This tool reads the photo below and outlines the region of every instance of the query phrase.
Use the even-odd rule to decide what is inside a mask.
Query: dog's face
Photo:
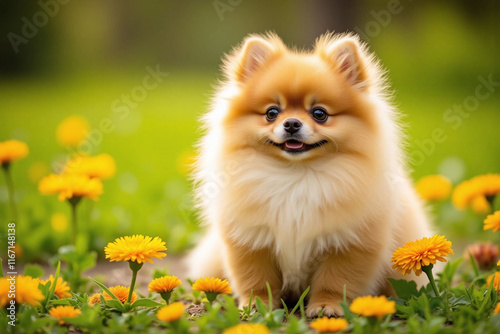
[[[358,43],[351,39],[328,41],[319,41],[313,53],[298,53],[287,50],[280,41],[272,38],[266,39],[254,37],[247,40],[239,54],[231,61],[237,64],[226,64],[226,70],[231,71],[241,90],[231,101],[229,112],[225,119],[234,149],[250,147],[257,151],[287,160],[310,160],[344,152],[363,150],[369,137],[371,122],[363,92],[367,87],[367,72],[363,66]]]

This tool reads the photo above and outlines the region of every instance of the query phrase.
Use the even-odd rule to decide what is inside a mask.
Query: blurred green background
[[[433,173],[441,173],[450,177],[454,183],[481,173],[500,172],[500,64],[500,1],[258,1],[236,0],[194,1],[95,1],[42,0],[30,2],[3,1],[0,5],[0,141],[14,138],[27,142],[30,148],[30,156],[15,163],[12,169],[21,216],[16,238],[24,251],[23,260],[45,259],[69,241],[69,230],[57,225],[56,217],[69,216],[69,206],[54,196],[40,196],[37,190],[37,180],[69,152],[57,144],[55,133],[58,124],[69,115],[81,115],[90,122],[96,144],[92,146],[92,154],[109,153],[116,159],[118,173],[110,180],[104,181],[104,193],[98,202],[84,201],[79,217],[90,233],[92,249],[100,250],[116,237],[134,233],[163,237],[171,253],[180,252],[195,243],[199,234],[195,214],[192,208],[185,163],[192,154],[194,144],[200,135],[198,119],[206,108],[219,74],[220,57],[250,33],[276,32],[287,44],[309,49],[317,36],[328,30],[339,32],[353,31],[359,33],[377,55],[388,72],[396,103],[403,113],[408,135],[408,148],[414,179]],[[434,208],[439,229],[450,238],[465,243],[484,236],[481,232],[481,220],[470,213],[457,212],[448,202]],[[116,114],[112,104],[142,85],[149,68],[169,72],[155,88],[147,92],[125,116]],[[0,183],[0,220],[6,223],[8,215],[7,190],[2,176]],[[99,135],[100,122],[107,118],[112,119],[113,131]],[[6,238],[1,237],[2,255]]]

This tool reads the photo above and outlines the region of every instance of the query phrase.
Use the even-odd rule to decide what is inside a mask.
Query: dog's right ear
[[[260,69],[278,52],[277,43],[273,43],[273,41],[256,36],[250,36],[245,39],[242,47],[238,50],[236,55],[234,55],[236,59],[236,66],[226,69],[233,72],[232,74],[237,81],[241,82],[245,82],[256,72]]]

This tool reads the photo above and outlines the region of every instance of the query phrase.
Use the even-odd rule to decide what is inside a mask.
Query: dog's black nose
[[[290,134],[293,134],[300,130],[302,124],[298,119],[292,118],[288,118],[290,119],[286,119],[283,124],[285,131],[286,131]]]

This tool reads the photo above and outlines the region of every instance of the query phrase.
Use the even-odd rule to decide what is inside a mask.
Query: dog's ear
[[[321,52],[326,61],[332,65],[334,69],[340,73],[346,80],[350,84],[361,90],[367,89],[369,83],[368,62],[366,52],[363,47],[355,37],[345,37],[340,39],[325,43],[322,48]]]
[[[236,79],[241,82],[245,82],[271,58],[275,54],[276,50],[275,46],[264,39],[256,36],[251,36],[245,40],[240,52],[238,65],[235,72]]]

